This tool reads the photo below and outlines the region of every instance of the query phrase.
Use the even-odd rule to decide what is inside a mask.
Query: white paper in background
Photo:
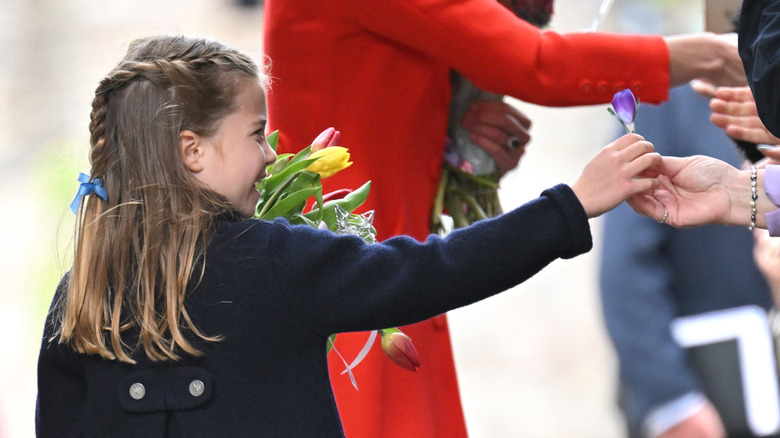
[[[747,422],[754,434],[761,436],[773,433],[780,429],[780,397],[778,393],[778,383],[773,343],[766,311],[760,307],[751,305],[677,318],[672,322],[671,329],[673,337],[683,347],[691,347],[732,340],[737,341]]]

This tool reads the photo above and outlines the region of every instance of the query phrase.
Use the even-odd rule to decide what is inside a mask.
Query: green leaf
[[[279,130],[276,130],[267,136],[266,139],[270,146],[273,150],[275,153],[277,150],[279,134]]]
[[[292,158],[291,162],[294,163],[298,162],[305,159],[308,159],[311,154],[311,146],[308,146],[299,152]],[[315,160],[319,159],[319,157],[312,159]]]
[[[269,175],[275,175],[283,171],[290,161],[289,158],[292,154],[283,154],[285,155],[278,156],[276,161],[272,164],[267,167],[266,172]]]
[[[321,187],[320,176],[318,173],[305,170],[303,170],[293,182],[290,187],[290,192],[292,192],[311,187],[317,185],[315,186]]]
[[[488,188],[494,189],[499,187],[498,182],[488,178],[489,177],[484,177],[478,176],[468,172],[466,172],[450,164],[445,161],[443,166],[448,170],[455,174],[463,176],[464,178],[468,179],[477,184],[482,185]]]
[[[297,225],[306,225],[317,229],[318,223],[310,220],[303,215],[304,214],[296,213],[286,218],[290,224]]]
[[[272,207],[260,217],[260,219],[271,220],[278,217],[285,217],[290,216],[293,210],[302,209],[307,199],[322,189],[319,187],[312,187],[314,188],[305,189],[294,192],[281,199]]]
[[[280,172],[274,175],[271,175],[264,179],[264,187],[267,192],[271,192],[291,177],[295,177],[295,174],[303,170],[310,164],[317,160],[316,159],[309,159],[293,163],[292,161]]]
[[[382,336],[392,333],[403,333],[402,331],[395,327],[391,327],[393,328],[379,329],[378,331],[381,337]]]
[[[337,205],[348,212],[352,212],[365,202],[370,191],[370,180],[358,189],[350,193],[342,199],[327,202],[320,208],[315,209],[304,215],[310,220],[315,221],[319,218],[327,224],[329,229],[332,229],[336,222],[335,207]]]

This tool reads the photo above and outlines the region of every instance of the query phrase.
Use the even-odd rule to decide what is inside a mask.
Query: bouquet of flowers
[[[321,179],[326,178],[350,166],[348,149],[334,145],[338,140],[337,132],[331,128],[322,133],[313,143],[296,154],[281,154],[267,170],[267,176],[257,184],[261,196],[256,208],[255,218],[269,220],[282,217],[292,224],[302,224],[337,231],[336,212],[337,206],[350,214],[366,200],[370,189],[370,181],[354,191],[345,189],[323,196]],[[268,136],[267,141],[276,152],[278,141],[278,130]],[[314,207],[309,212],[303,213],[310,198],[314,199]],[[370,235],[376,235],[372,227],[366,230]]]
[[[348,149],[337,145],[341,134],[333,128],[329,128],[316,138],[313,143],[296,154],[281,154],[267,170],[267,176],[256,184],[261,196],[256,208],[255,219],[271,220],[282,217],[292,224],[300,224],[329,230],[338,234],[350,234],[359,236],[368,243],[376,243],[376,231],[373,226],[373,212],[358,214],[352,212],[365,202],[370,190],[370,180],[356,190],[342,189],[323,195],[321,180],[352,165]],[[420,365],[419,357],[409,337],[395,327],[372,332],[364,348],[350,364],[342,357],[346,368],[342,374],[347,373],[356,389],[357,385],[351,370],[368,354],[377,336],[381,336],[382,349],[393,362],[414,372]],[[276,152],[278,141],[278,130],[266,137],[270,146]],[[334,351],[341,356],[334,347],[335,334],[329,338],[326,354]],[[310,209],[304,212],[310,204]]]
[[[502,95],[482,90],[454,70],[451,75],[451,82],[453,93],[450,110],[448,129],[448,139],[445,149],[445,159],[432,214],[430,228],[433,233],[441,233],[446,228],[441,216],[446,212],[451,218],[455,228],[462,228],[474,222],[501,214],[502,210],[497,194],[499,175],[495,161],[487,152],[469,139],[469,134],[459,123],[473,102],[488,100],[503,100]],[[538,27],[545,27],[549,22],[553,12],[553,0],[498,0],[498,2],[521,18]]]

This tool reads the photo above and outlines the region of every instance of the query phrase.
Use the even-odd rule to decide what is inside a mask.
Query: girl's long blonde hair
[[[238,83],[247,77],[260,79],[262,74],[251,59],[215,41],[176,36],[147,38],[134,41],[123,60],[98,85],[92,105],[90,128],[90,161],[92,178],[101,178],[108,196],[107,203],[94,195],[84,198],[77,220],[74,249],[75,255],[66,292],[54,307],[60,327],[55,336],[78,352],[133,363],[132,354],[141,347],[151,360],[177,360],[181,351],[194,356],[200,354],[188,332],[206,341],[215,341],[219,338],[202,333],[195,327],[184,306],[186,290],[197,261],[205,257],[206,234],[214,217],[229,208],[222,197],[200,186],[184,165],[179,153],[179,134],[184,128],[204,136],[213,134],[221,120],[234,110]]]

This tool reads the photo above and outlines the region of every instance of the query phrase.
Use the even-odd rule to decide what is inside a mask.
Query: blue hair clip
[[[95,179],[90,182],[90,177],[84,173],[80,173],[78,180],[81,183],[77,193],[70,207],[73,213],[76,215],[82,199],[86,196],[94,193],[106,201],[107,201],[107,193],[102,186],[102,179]]]

